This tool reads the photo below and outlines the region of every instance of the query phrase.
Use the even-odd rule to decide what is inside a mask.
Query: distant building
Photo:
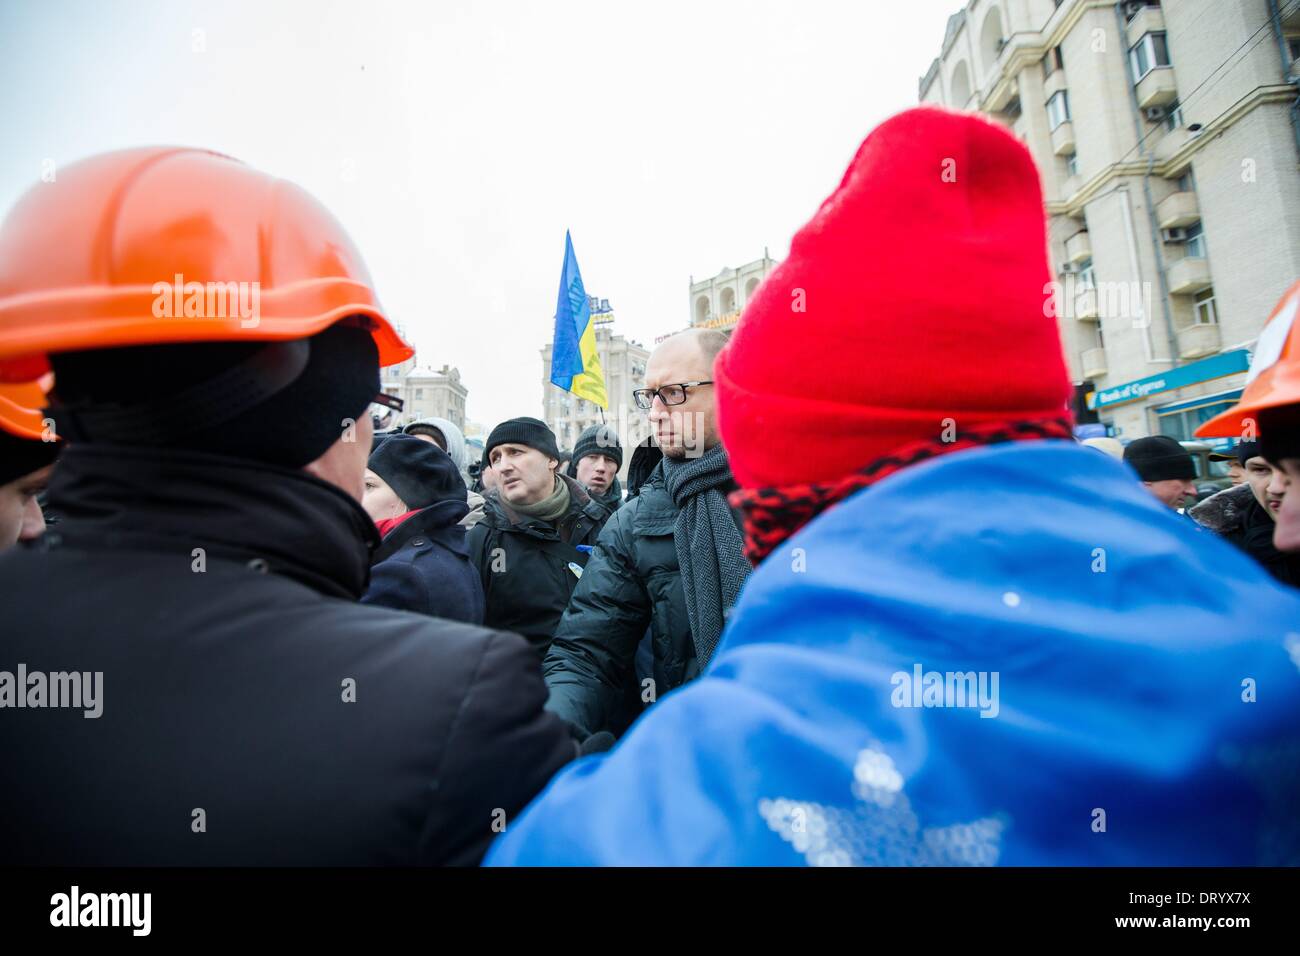
[[[777,265],[765,248],[763,258],[735,268],[727,267],[713,277],[697,281],[692,276],[689,281],[689,308],[687,324],[676,330],[657,336],[655,340],[656,346],[678,332],[693,328],[716,329],[728,334],[735,327],[743,310],[762,281]]]
[[[386,393],[402,399],[405,405],[399,421],[406,423],[429,417],[440,417],[449,420],[463,430],[465,426],[465,412],[468,390],[461,380],[458,369],[444,365],[438,371],[419,367],[414,359],[382,370],[381,388]]]
[[[696,282],[692,276],[690,284],[690,327],[730,331],[738,321],[741,313],[760,284],[777,264],[764,249],[764,257],[736,268],[725,268],[715,276]]]

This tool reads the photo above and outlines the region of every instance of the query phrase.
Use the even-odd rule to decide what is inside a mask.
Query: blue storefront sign
[[[1088,409],[1102,409],[1142,399],[1152,394],[1175,389],[1245,371],[1249,368],[1249,354],[1247,349],[1238,349],[1111,388],[1100,389],[1086,395]]]

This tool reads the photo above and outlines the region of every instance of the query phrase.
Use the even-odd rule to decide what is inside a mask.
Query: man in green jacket
[[[716,429],[711,365],[727,339],[716,331],[690,330],[669,338],[653,353],[646,367],[646,388],[634,393],[639,406],[646,409],[664,456],[638,496],[626,502],[608,521],[557,629],[543,668],[550,695],[547,707],[586,734],[621,731],[641,707],[698,675],[711,656],[721,635],[725,613],[734,602],[750,569],[737,519],[725,498],[736,486]],[[648,628],[653,664],[638,675],[634,658]]]

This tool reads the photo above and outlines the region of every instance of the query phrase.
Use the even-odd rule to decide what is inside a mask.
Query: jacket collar
[[[299,470],[200,452],[93,444],[73,444],[64,454],[49,487],[49,503],[63,520],[35,544],[48,550],[66,545],[91,550],[118,549],[174,552],[189,565],[201,547],[205,559],[222,558],[242,562],[254,570],[282,574],[325,594],[359,599],[368,582],[370,550],[378,544],[378,530],[357,502],[336,487]]]
[[[371,564],[376,564],[392,556],[415,537],[427,537],[462,555],[467,555],[464,531],[458,523],[470,511],[465,501],[443,500],[413,513],[385,536],[373,556]]]
[[[506,530],[513,530],[540,538],[553,539],[558,537],[557,526],[585,518],[597,523],[608,515],[608,509],[592,498],[583,486],[574,479],[561,473],[558,477],[568,485],[570,493],[570,505],[568,511],[554,524],[520,514],[501,497],[497,489],[492,490],[486,497],[484,502],[485,518],[494,527]]]

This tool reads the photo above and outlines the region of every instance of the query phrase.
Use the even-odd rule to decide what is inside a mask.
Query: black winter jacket
[[[570,488],[570,510],[555,524],[519,515],[494,490],[485,498],[483,518],[468,532],[468,547],[471,559],[478,571],[485,595],[485,625],[514,631],[527,637],[540,656],[546,653],[557,625],[579,580],[579,574],[588,562],[589,552],[610,514],[604,506],[593,500],[579,483],[565,475],[559,476]]]
[[[468,558],[465,529],[459,524],[468,510],[465,501],[440,501],[410,516],[385,536],[374,554],[369,585],[361,602],[473,624],[483,624],[484,598],[477,570]]]
[[[0,792],[0,861],[61,865],[280,865],[475,864],[493,837],[577,750],[567,727],[543,710],[545,694],[534,652],[518,636],[357,603],[365,585],[376,528],[357,503],[335,487],[301,472],[200,453],[73,445],[55,471],[49,493],[65,520],[36,543],[0,554],[0,671],[100,673],[98,717],[87,719],[80,708],[0,710],[0,748],[6,768]]]
[[[544,662],[543,671],[551,695],[547,707],[587,734],[620,728],[629,696],[626,691],[636,649],[648,626],[653,657],[653,700],[699,675],[673,536],[678,509],[665,488],[662,466],[657,466],[636,497],[629,499],[607,522]]]
[[[1249,484],[1244,483],[1220,491],[1193,507],[1189,513],[1199,524],[1213,531],[1252,557],[1281,583],[1300,588],[1300,554],[1280,552],[1272,543],[1275,522],[1258,502]]]

